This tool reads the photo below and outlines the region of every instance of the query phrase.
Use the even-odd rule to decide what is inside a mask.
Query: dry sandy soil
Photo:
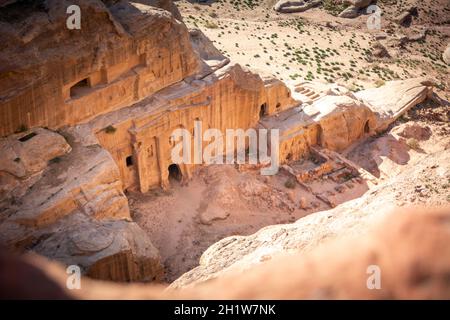
[[[450,36],[450,4],[447,0],[415,1],[411,0],[393,1],[378,1],[378,5],[383,11],[380,30],[369,30],[367,26],[368,14],[354,19],[336,18],[336,6],[331,6],[326,10],[320,7],[311,9],[305,12],[284,14],[275,12],[272,7],[276,1],[270,0],[236,1],[229,0],[209,1],[205,4],[182,0],[176,2],[188,27],[201,29],[214,43],[231,60],[262,74],[271,74],[286,82],[293,81],[314,80],[343,84],[355,91],[382,85],[385,81],[393,79],[405,79],[418,76],[433,76],[437,78],[441,92],[448,100],[450,83],[448,75],[449,69],[441,58]],[[409,27],[401,27],[392,21],[409,5],[417,5],[420,14]],[[386,48],[390,57],[377,58],[372,56],[372,48],[378,41]],[[400,42],[401,37],[413,38],[425,32],[425,39]]]

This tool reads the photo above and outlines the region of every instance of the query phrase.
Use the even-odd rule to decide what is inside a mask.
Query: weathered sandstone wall
[[[144,232],[138,225],[131,221],[127,199],[123,192],[119,172],[111,156],[97,144],[84,146],[72,136],[66,135],[68,142],[62,135],[43,129],[34,129],[31,134],[25,135],[29,140],[21,141],[23,134],[13,135],[1,141],[1,149],[3,154],[0,177],[10,177],[11,181],[2,180],[3,191],[1,200],[0,244],[19,252],[30,250],[69,265],[78,264],[86,274],[102,279],[122,281],[149,280],[159,279],[163,273],[159,260],[159,255]]]
[[[37,126],[59,128],[64,125],[73,125],[99,115],[131,104],[196,72],[198,64],[191,47],[187,28],[168,12],[154,7],[122,1],[107,8],[101,1],[87,0],[74,1],[81,7],[82,22],[80,30],[69,30],[66,26],[66,8],[74,2],[49,0],[46,5],[25,10],[19,2],[3,8],[4,12],[0,16],[0,40],[3,45],[0,61],[0,136]]]
[[[438,209],[412,208],[405,210],[396,210],[385,218],[371,226],[366,234],[330,242],[309,253],[296,253],[274,257],[244,272],[236,270],[217,279],[209,281],[203,284],[178,290],[166,290],[163,286],[149,285],[115,284],[95,281],[82,277],[82,290],[68,290],[65,285],[67,275],[61,266],[34,255],[18,257],[0,250],[0,264],[5,272],[0,273],[0,298],[33,299],[40,298],[53,299],[57,298],[74,299],[449,299],[450,294],[446,280],[450,271],[449,260],[445,258],[450,254],[448,243],[450,234],[448,229],[449,209],[444,207]],[[378,291],[368,289],[367,283],[372,273],[367,272],[369,265],[379,266],[381,273],[381,287]],[[29,282],[23,279],[32,280],[35,285],[32,292],[29,288]],[[306,234],[309,229],[316,226],[304,226],[303,230]]]
[[[417,81],[401,82],[355,96],[329,91],[308,105],[302,105],[285,84],[275,79],[264,79],[238,65],[231,64],[199,30],[190,31],[178,20],[171,1],[114,1],[82,0],[75,1],[82,9],[82,30],[68,30],[65,26],[67,1],[48,0],[28,6],[14,1],[0,11],[0,42],[4,44],[0,56],[0,136],[6,136],[0,140],[0,243],[17,251],[31,250],[64,263],[80,265],[85,273],[96,278],[127,281],[160,279],[162,271],[158,253],[145,233],[131,219],[125,189],[137,189],[144,193],[152,188],[169,188],[169,166],[173,165],[171,152],[175,142],[171,134],[176,128],[185,128],[193,135],[194,121],[201,121],[204,129],[215,128],[225,133],[226,129],[247,129],[260,126],[270,129],[281,129],[281,163],[307,155],[311,146],[318,145],[334,150],[341,150],[364,135],[374,133],[427,96],[431,89]],[[400,89],[406,96],[386,106],[373,98],[388,93],[392,97]],[[191,177],[195,164],[179,164],[183,182]],[[171,12],[156,7],[170,8]]]

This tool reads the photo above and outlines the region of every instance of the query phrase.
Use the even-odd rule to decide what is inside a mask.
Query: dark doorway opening
[[[181,170],[177,164],[172,164],[168,166],[169,176],[169,182],[181,182],[182,178]]]
[[[319,124],[317,127],[317,144],[322,147],[324,147],[323,134],[323,130],[321,126]]]
[[[260,119],[266,115],[267,115],[267,103],[263,103],[265,104],[262,104],[260,108],[259,117]]]
[[[366,121],[364,128],[364,133],[369,133],[370,131],[369,121]]]
[[[88,78],[84,78],[86,79],[81,80],[74,85],[70,88],[70,96],[71,98],[75,98],[80,96],[83,95],[84,92],[90,88],[90,84]]]
[[[132,156],[128,156],[127,158],[126,156],[126,166],[129,167],[133,165],[133,160]]]
[[[36,136],[37,134],[33,132],[30,133],[18,139],[19,141],[24,142],[29,140]]]

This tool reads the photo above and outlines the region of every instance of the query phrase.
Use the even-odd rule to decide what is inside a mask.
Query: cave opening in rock
[[[18,139],[21,142],[25,142],[31,139],[37,135],[35,132],[32,132]]]
[[[126,157],[126,165],[127,167],[131,167],[133,164],[133,158],[130,154],[130,156]]]
[[[172,164],[168,166],[169,176],[169,182],[173,183],[174,182],[179,183],[177,182],[181,182],[182,178],[182,174],[180,169],[178,165],[176,164]]]
[[[364,133],[369,133],[370,131],[369,121],[366,121],[364,128]]]
[[[75,84],[70,88],[70,96],[71,98],[75,98],[81,96],[85,90],[89,89],[90,88],[90,84],[88,78],[86,78],[81,80]]]
[[[263,103],[260,108],[259,117],[260,119],[266,115],[267,115],[267,103]]]

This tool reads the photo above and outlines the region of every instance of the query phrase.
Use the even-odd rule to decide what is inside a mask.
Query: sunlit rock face
[[[159,280],[163,273],[159,253],[143,230],[132,219],[125,191],[146,192],[156,188],[170,189],[169,168],[174,164],[171,157],[173,130],[183,128],[192,132],[195,121],[201,121],[205,129],[247,129],[262,126],[271,130],[280,130],[280,160],[282,164],[305,157],[314,147],[340,151],[359,139],[381,130],[407,110],[427,97],[432,89],[418,80],[394,82],[382,87],[353,94],[341,87],[311,84],[311,88],[290,88],[280,80],[263,77],[237,64],[232,64],[199,29],[188,31],[172,1],[118,1],[80,0],[75,2],[81,9],[81,29],[68,29],[66,9],[73,1],[42,0],[26,6],[23,1],[2,1],[0,15],[0,137],[0,244],[19,252],[30,250],[68,265],[78,264],[85,274],[95,278],[120,281],[146,281]],[[190,180],[198,165],[183,164],[178,167],[183,182]],[[203,222],[210,223],[216,217],[204,215]],[[243,192],[254,192],[254,186],[248,186]]]
[[[10,134],[22,127],[44,126],[56,129],[64,125],[71,125],[131,104],[196,72],[198,65],[189,41],[189,34],[184,25],[169,12],[150,5],[125,1],[114,3],[107,7],[103,2],[96,0],[82,0],[77,2],[80,8],[81,20],[80,29],[69,30],[66,25],[68,17],[66,10],[72,1],[38,1],[31,6],[16,2],[4,7],[0,16],[1,39],[2,44],[0,90],[0,107],[2,111],[0,117],[0,135]]]

